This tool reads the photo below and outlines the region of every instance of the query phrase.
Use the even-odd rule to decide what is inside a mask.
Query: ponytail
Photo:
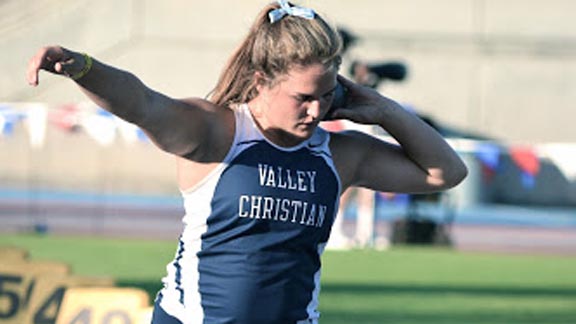
[[[210,96],[210,100],[217,105],[226,106],[248,102],[258,95],[254,75],[258,72],[264,76],[269,85],[273,84],[279,76],[285,75],[294,66],[305,66],[315,63],[327,65],[339,66],[341,60],[340,55],[342,43],[338,32],[317,14],[312,20],[288,15],[273,23],[269,22],[268,13],[278,8],[278,4],[270,4],[260,12],[245,38],[229,59],[220,76],[216,86]]]

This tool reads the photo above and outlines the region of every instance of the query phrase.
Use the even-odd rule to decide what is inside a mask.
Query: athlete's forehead
[[[281,83],[282,88],[298,94],[307,95],[313,95],[330,91],[335,87],[336,81],[337,70],[333,67],[323,65],[323,64],[318,63],[313,65],[293,67],[284,77]]]

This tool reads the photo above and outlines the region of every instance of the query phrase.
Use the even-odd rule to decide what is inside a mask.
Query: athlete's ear
[[[263,88],[269,85],[269,81],[265,74],[261,71],[255,71],[254,74],[253,80],[257,93],[261,93]]]

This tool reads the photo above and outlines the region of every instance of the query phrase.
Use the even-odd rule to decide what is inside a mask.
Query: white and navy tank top
[[[340,182],[328,148],[330,134],[318,127],[312,137],[295,147],[284,148],[267,141],[256,125],[246,104],[235,107],[236,129],[233,145],[222,163],[197,186],[183,193],[186,214],[183,219],[185,225],[174,260],[167,267],[167,276],[163,279],[164,287],[160,294],[160,306],[168,313],[184,323],[317,323],[319,315],[317,311],[320,280],[320,257],[325,247],[336,212],[340,191]]]

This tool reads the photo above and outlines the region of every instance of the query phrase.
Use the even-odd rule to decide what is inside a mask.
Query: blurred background
[[[346,193],[331,239],[326,261],[347,274],[327,272],[328,323],[381,323],[382,318],[401,323],[575,323],[576,287],[573,258],[576,253],[576,131],[574,127],[576,94],[576,2],[568,0],[360,0],[309,0],[296,3],[312,7],[338,27],[348,45],[340,73],[394,98],[440,131],[466,162],[471,173],[460,186],[439,195],[404,195],[355,190]],[[102,0],[0,0],[0,211],[0,243],[28,248],[33,255],[72,262],[80,273],[112,275],[124,285],[145,288],[152,299],[158,288],[163,266],[171,259],[180,230],[183,211],[175,180],[174,159],[155,148],[137,127],[122,121],[93,105],[70,80],[41,73],[39,87],[28,87],[25,78],[27,62],[41,46],[56,44],[89,54],[102,61],[137,74],[148,86],[173,97],[206,96],[216,82],[220,69],[266,1]],[[374,306],[373,313],[356,313],[367,304],[353,306],[349,300],[377,300],[384,298]],[[323,127],[356,128],[389,139],[381,131],[347,123]],[[447,248],[449,255],[437,250],[408,252],[402,248],[411,245]],[[159,247],[137,241],[138,248],[110,238],[169,242]],[[403,322],[406,313],[397,312],[408,304],[416,308]],[[92,250],[96,258],[87,258],[79,249]],[[345,276],[357,273],[362,283]],[[377,277],[391,282],[374,284]],[[151,252],[157,264],[149,265]],[[424,294],[428,303],[419,303]],[[95,239],[88,243],[79,237]],[[0,321],[5,313],[0,306]]]
[[[463,156],[471,172],[466,182],[444,195],[418,197],[376,193],[360,204],[353,193],[349,203],[343,206],[343,224],[337,224],[336,233],[347,240],[341,244],[368,246],[393,240],[394,220],[408,218],[417,222],[426,221],[445,228],[451,243],[460,248],[485,249],[498,244],[507,249],[551,249],[565,253],[576,253],[576,132],[573,127],[576,78],[576,30],[572,19],[576,4],[567,0],[535,1],[528,2],[518,0],[364,1],[331,1],[304,1],[300,4],[313,6],[339,28],[347,44],[341,73],[375,88],[405,105],[438,129]],[[3,232],[27,231],[107,233],[172,237],[179,232],[182,213],[172,158],[153,147],[140,130],[93,106],[71,81],[41,73],[39,88],[29,87],[25,81],[26,62],[42,45],[55,44],[86,52],[107,63],[133,72],[150,86],[173,97],[207,96],[228,56],[246,32],[254,16],[266,1],[152,1],[4,0],[0,2],[0,44],[3,49],[0,82],[0,227]],[[138,228],[132,223],[138,217]]]

